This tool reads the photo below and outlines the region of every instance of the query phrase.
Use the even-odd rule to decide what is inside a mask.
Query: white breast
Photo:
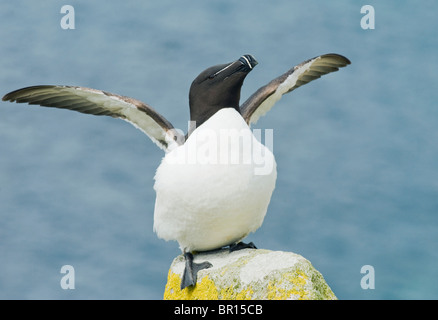
[[[161,239],[178,241],[182,250],[189,251],[195,250],[200,251],[215,249],[238,241],[261,226],[275,185],[276,177],[276,164],[273,154],[265,147],[259,143],[239,113],[230,107],[219,111],[191,134],[185,144],[166,154],[156,172],[154,189],[157,193],[154,217],[154,230]]]

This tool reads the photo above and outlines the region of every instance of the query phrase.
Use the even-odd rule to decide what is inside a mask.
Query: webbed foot
[[[238,242],[238,243],[233,244],[229,246],[229,251],[231,252],[240,250],[249,248],[250,249],[257,249],[253,242],[251,242],[247,244],[242,242]]]
[[[192,253],[188,252],[184,253],[185,261],[185,267],[181,283],[181,290],[182,290],[187,287],[196,285],[197,279],[197,274],[200,270],[205,269],[212,267],[212,264],[206,261],[201,263],[194,263],[194,258]]]

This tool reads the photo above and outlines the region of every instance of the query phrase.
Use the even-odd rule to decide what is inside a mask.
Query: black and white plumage
[[[166,153],[156,172],[154,188],[157,194],[154,217],[154,230],[161,239],[178,241],[181,249],[185,254],[187,261],[181,288],[196,284],[196,271],[209,267],[208,263],[194,264],[191,252],[209,250],[237,243],[261,226],[274,189],[277,175],[274,155],[254,137],[249,126],[267,113],[283,95],[315,79],[350,64],[348,58],[335,54],[326,54],[308,60],[296,66],[259,89],[239,106],[241,87],[246,76],[258,63],[252,55],[245,55],[230,63],[211,67],[203,71],[193,82],[190,89],[190,119],[193,123],[186,136],[174,128],[168,120],[148,105],[135,99],[98,90],[73,86],[42,85],[24,88],[6,94],[2,100],[73,110],[94,115],[104,115],[123,119],[141,130]],[[269,164],[268,169],[262,172],[258,171],[260,163]],[[241,145],[241,137],[250,147]],[[229,159],[239,159],[235,163]],[[254,150],[263,151],[258,154]]]
[[[5,95],[2,100],[6,101],[66,109],[94,115],[104,115],[122,119],[130,123],[145,133],[162,149],[167,151],[184,142],[184,138],[165,117],[160,114],[147,104],[132,98],[94,89],[76,86],[48,85],[39,85],[16,90]],[[337,54],[325,54],[305,61],[297,65],[259,89],[240,106],[242,116],[248,124],[255,123],[262,116],[266,114],[281,97],[282,95],[324,75],[335,71],[350,64],[349,59]]]

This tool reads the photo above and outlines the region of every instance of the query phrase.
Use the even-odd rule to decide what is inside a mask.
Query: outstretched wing
[[[130,123],[150,137],[158,146],[167,152],[184,142],[184,136],[174,128],[170,122],[148,105],[138,100],[98,90],[83,87],[71,86],[43,85],[39,85],[16,90],[5,95],[2,100],[20,103],[25,103],[34,104],[47,107],[52,107],[73,110],[83,113],[97,115],[104,115],[122,119]]]
[[[346,66],[351,63],[346,57],[336,54],[325,54],[305,61],[291,69],[282,75],[274,79],[266,85],[260,88],[241,105],[241,113],[247,124],[256,123],[259,118],[267,113],[280,98],[285,94],[311,81],[319,78],[323,75],[336,71],[340,68]]]

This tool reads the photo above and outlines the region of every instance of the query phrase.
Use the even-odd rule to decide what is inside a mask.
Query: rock
[[[212,252],[195,254],[195,262],[199,263],[204,261],[208,261],[213,264],[212,268],[201,270],[198,274],[197,286],[181,290],[180,285],[185,263],[183,255],[176,257],[171,265],[168,275],[168,279],[164,294],[164,299],[171,300],[177,300],[181,299],[196,300],[200,299],[205,300],[230,299],[242,300],[263,299],[310,299],[336,299],[336,297],[325,281],[323,277],[311,264],[308,260],[295,253],[260,249],[245,249],[230,253],[227,248]]]

